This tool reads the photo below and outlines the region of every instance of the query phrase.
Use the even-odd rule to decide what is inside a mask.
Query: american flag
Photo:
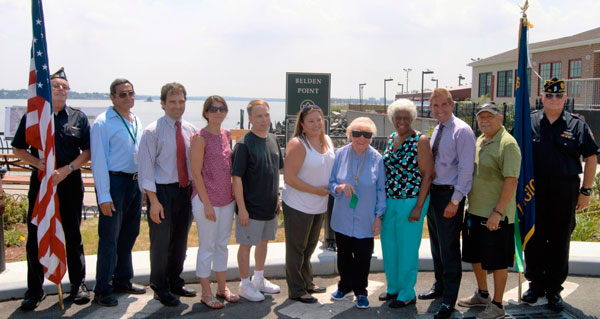
[[[66,272],[66,257],[64,241],[64,235],[60,215],[56,187],[52,183],[52,175],[55,169],[54,128],[54,122],[51,95],[50,79],[42,4],[41,0],[32,0],[32,15],[33,37],[32,43],[29,79],[26,127],[26,140],[28,144],[39,150],[40,157],[45,158],[45,170],[39,172],[38,177],[41,183],[32,215],[31,223],[37,225],[38,257],[44,269],[44,274],[46,278],[58,285]]]

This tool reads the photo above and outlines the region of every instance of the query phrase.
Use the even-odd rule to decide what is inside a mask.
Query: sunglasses
[[[563,93],[547,93],[546,92],[545,97],[549,99],[555,98],[558,99],[562,99],[564,95]]]
[[[52,84],[51,87],[56,90],[62,89],[66,90],[70,90],[70,89],[69,85],[65,84]]]
[[[133,91],[123,91],[125,92],[121,92],[117,94],[118,97],[122,99],[129,97],[133,97],[135,94],[135,92]]]
[[[319,110],[320,108],[319,106],[315,105],[307,105],[303,107],[301,112],[304,114],[305,114],[311,110]]]
[[[351,132],[352,136],[352,137],[357,138],[361,136],[362,136],[365,138],[369,139],[372,137],[373,133],[369,131],[362,131],[354,130]]]
[[[207,108],[207,112],[212,113],[220,112],[223,113],[227,113],[228,111],[228,110],[227,106],[208,106]]]

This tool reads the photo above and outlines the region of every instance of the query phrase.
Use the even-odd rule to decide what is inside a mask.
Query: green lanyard
[[[134,145],[136,144],[137,132],[137,120],[135,116],[133,116],[133,122],[132,124],[134,131],[133,135],[132,133],[129,128],[129,127],[123,117],[113,108],[114,112],[115,111],[122,121],[124,125],[132,140]]]
[[[357,172],[356,176],[354,173],[353,164],[354,150],[350,149],[351,160],[350,161],[351,169],[351,173],[354,179],[355,188],[356,187],[358,187],[358,180],[361,174],[361,173],[364,169],[365,163],[367,160],[367,154],[365,153],[369,150],[364,150],[365,155],[364,159],[362,162],[362,167],[361,164],[361,155],[358,156],[357,167]]]

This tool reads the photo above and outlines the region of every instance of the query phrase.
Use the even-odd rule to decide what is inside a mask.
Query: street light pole
[[[439,79],[432,78],[431,81],[437,82],[436,83],[436,90],[438,87],[438,83]]]
[[[364,110],[363,109],[362,104],[363,91],[363,88],[366,84],[367,83],[363,83],[359,84],[359,90],[360,106],[360,111]]]
[[[408,75],[411,70],[412,72],[412,69],[410,68],[404,68],[406,69],[402,69],[406,72],[406,93],[409,93],[408,80]]]
[[[427,74],[433,74],[434,72],[428,69],[426,71],[422,71],[422,77],[421,96],[421,117],[423,117],[424,111],[424,75]]]
[[[459,80],[458,85],[461,86],[461,80],[465,80],[465,78],[466,77],[462,76],[462,74],[459,74],[458,79]]]
[[[396,84],[399,86],[400,86],[401,91],[400,91],[402,95],[404,93],[403,88],[403,84],[401,83]]]
[[[384,79],[384,107],[387,112],[387,107],[386,90],[386,83],[389,81],[393,81],[393,79],[391,78],[387,78],[389,79]]]

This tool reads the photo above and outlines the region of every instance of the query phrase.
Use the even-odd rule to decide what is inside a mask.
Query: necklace
[[[350,154],[351,158],[350,162],[351,168],[351,175],[353,176],[354,180],[355,187],[358,187],[358,180],[361,173],[364,169],[365,163],[367,161],[366,152],[367,150],[364,151],[365,156],[362,162],[362,167],[361,164],[361,155],[358,156],[357,167],[357,172],[355,175],[354,172],[353,166],[354,151],[350,149]]]

